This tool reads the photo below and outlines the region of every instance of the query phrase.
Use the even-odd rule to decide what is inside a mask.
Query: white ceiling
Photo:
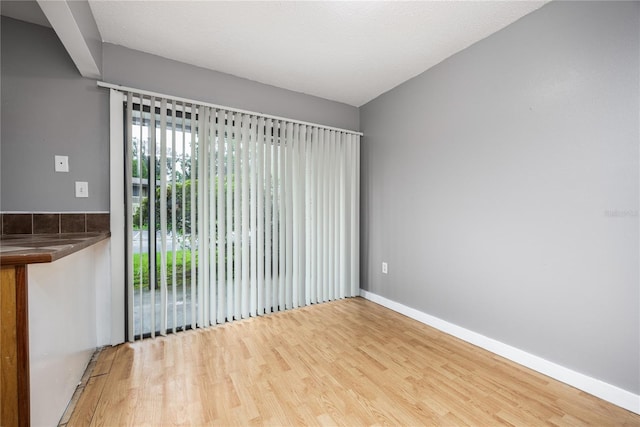
[[[268,84],[357,106],[363,104],[544,5],[549,0],[533,1],[330,1],[182,1],[88,0],[103,41]]]
[[[89,0],[98,27],[104,41],[276,86],[357,106],[361,105],[542,6],[546,1],[480,1],[474,2],[442,1],[404,2],[302,2],[114,1]]]

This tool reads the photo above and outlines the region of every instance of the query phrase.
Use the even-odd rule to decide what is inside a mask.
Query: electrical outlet
[[[382,262],[382,273],[384,274],[388,274],[388,266],[387,262]]]
[[[55,155],[55,171],[58,172],[69,172],[69,169],[68,156],[65,156]]]
[[[75,192],[76,198],[84,198],[88,197],[88,182],[75,182]]]

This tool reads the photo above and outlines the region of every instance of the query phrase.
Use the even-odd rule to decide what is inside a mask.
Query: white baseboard
[[[597,379],[585,375],[498,341],[464,328],[365,290],[361,288],[360,296],[406,316],[496,354],[593,395],[635,413],[640,414],[640,396]]]

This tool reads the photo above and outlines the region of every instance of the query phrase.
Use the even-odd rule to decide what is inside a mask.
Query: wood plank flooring
[[[158,339],[126,344],[101,352],[93,372],[68,422],[67,426],[256,425],[385,425],[404,426],[427,425],[555,425],[640,426],[639,416],[464,342],[361,298],[351,298],[227,324],[205,330],[190,331]]]

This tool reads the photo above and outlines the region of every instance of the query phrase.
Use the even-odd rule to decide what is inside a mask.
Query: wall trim
[[[635,413],[640,414],[640,396],[605,382],[575,371],[501,342],[399,303],[360,288],[360,296],[368,300],[383,306],[432,327],[510,360],[531,369],[574,387]]]
[[[109,310],[111,315],[110,324],[110,345],[115,345],[125,342],[125,254],[125,232],[126,228],[124,194],[125,189],[124,176],[125,161],[124,156],[124,108],[123,104],[124,98],[120,92],[111,89],[110,94],[110,210],[110,227],[111,231],[110,248],[110,267],[111,297]]]

